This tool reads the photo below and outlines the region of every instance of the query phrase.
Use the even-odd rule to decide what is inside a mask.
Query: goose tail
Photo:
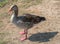
[[[36,24],[42,21],[46,20],[45,17],[36,16],[34,23]]]

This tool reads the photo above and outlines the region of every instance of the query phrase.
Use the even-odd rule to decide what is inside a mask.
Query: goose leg
[[[25,32],[24,37],[23,37],[19,40],[23,41],[27,39],[27,36],[28,32],[27,34],[28,30],[26,29],[23,31]]]
[[[19,34],[23,35],[27,33],[27,29],[26,28],[23,32],[19,32]]]
[[[24,35],[25,34],[24,30],[23,32],[19,32],[19,34]]]

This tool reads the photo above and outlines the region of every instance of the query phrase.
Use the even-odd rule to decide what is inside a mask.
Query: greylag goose
[[[35,24],[36,24],[40,22],[42,18],[44,20],[46,19],[44,19],[39,16],[38,16],[27,14],[20,16],[18,16],[18,9],[17,5],[14,5],[10,7],[9,12],[13,11],[13,13],[11,17],[10,21],[17,26],[24,29],[24,31],[19,33],[25,36],[20,39],[22,41],[27,39],[27,37],[28,29],[32,27],[34,23]]]

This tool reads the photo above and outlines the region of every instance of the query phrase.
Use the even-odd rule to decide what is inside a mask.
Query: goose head
[[[9,12],[12,12],[16,15],[18,15],[18,9],[17,5],[13,5],[9,8]]]
[[[9,9],[9,15],[10,13],[11,15],[11,19],[10,20],[11,22],[15,22],[17,18],[18,14],[18,9],[17,5],[12,5]],[[11,13],[12,13],[13,14],[11,14]]]

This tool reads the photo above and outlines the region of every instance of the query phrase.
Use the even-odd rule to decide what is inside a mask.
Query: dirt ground
[[[1,23],[0,32],[0,38],[1,40],[0,41],[6,41],[3,43],[10,44],[60,44],[60,0],[43,0],[41,4],[31,6],[27,8],[23,8],[21,7],[20,9],[20,4],[21,4],[18,0],[18,2],[14,4],[18,5],[19,9],[19,15],[23,13],[30,13],[35,15],[42,16],[46,18],[46,20],[41,22],[38,24],[37,24],[30,29],[27,31],[29,31],[28,35],[28,39],[22,42],[23,41],[20,41],[21,34],[20,36],[19,32],[23,30],[17,27],[11,23],[10,22],[10,16],[12,15],[8,15],[8,10],[11,5],[9,4],[8,6],[8,3],[5,7],[1,8],[0,9],[0,14],[2,14],[0,18],[0,23],[1,21],[0,25]]]

